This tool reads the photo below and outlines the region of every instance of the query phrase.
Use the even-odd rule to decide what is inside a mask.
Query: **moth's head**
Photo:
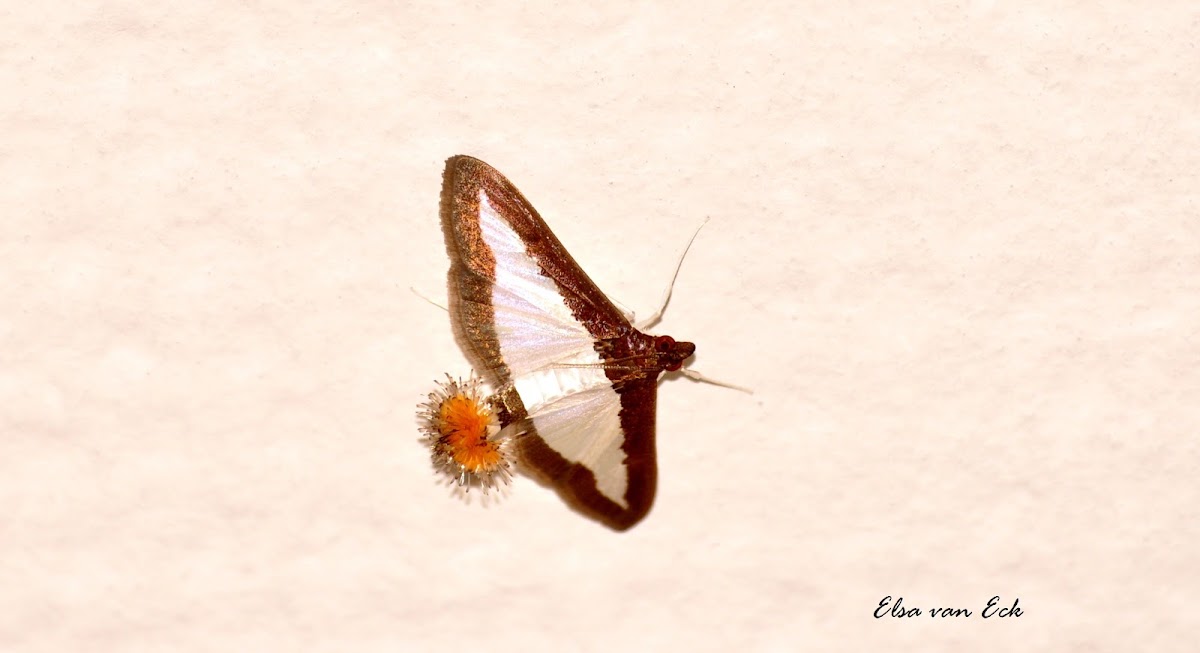
[[[659,366],[666,371],[678,371],[686,360],[695,353],[695,345],[690,342],[676,341],[670,336],[662,335],[656,337],[654,343]]]

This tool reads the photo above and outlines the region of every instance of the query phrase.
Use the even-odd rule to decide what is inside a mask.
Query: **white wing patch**
[[[495,277],[492,300],[496,331],[505,363],[514,377],[578,356],[582,352],[591,351],[591,360],[579,361],[600,363],[599,355],[594,352],[592,335],[573,316],[552,280],[541,273],[539,267],[527,253],[524,243],[489,203],[485,192],[480,190],[480,217],[481,235],[492,251],[495,262]]]
[[[570,394],[541,406],[533,419],[534,426],[547,444],[568,460],[582,464],[593,472],[598,490],[608,498],[624,508],[629,508],[625,498],[628,481],[624,450],[620,449],[625,439],[619,420],[620,399],[608,383]]]
[[[516,389],[539,435],[547,445],[571,462],[583,464],[594,473],[600,493],[627,509],[625,495],[628,479],[622,449],[624,435],[619,421],[620,399],[605,374],[591,334],[574,318],[553,280],[543,274],[514,230],[501,218],[481,188],[479,198],[481,235],[496,259],[492,298],[496,335],[502,358],[508,367]]]

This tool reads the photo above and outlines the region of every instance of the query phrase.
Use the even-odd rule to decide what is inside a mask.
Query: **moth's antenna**
[[[689,379],[695,381],[728,388],[750,394],[754,394],[751,389],[730,383],[724,382],[709,378],[696,371],[682,367],[679,372]]]
[[[410,291],[417,296],[422,299],[434,306],[448,312],[448,308],[438,303],[422,294],[418,291],[412,286],[410,286]]]
[[[702,228],[709,221],[709,217],[706,218],[696,230],[684,249],[680,257],[673,275],[664,295],[661,306],[656,313],[637,325],[638,330],[644,330],[653,326],[660,321],[670,301],[674,284],[680,271],[683,261],[692,244]]]

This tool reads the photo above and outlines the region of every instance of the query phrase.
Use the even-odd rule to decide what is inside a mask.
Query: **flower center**
[[[491,417],[490,411],[470,397],[459,394],[446,399],[441,405],[439,413],[439,431],[443,440],[449,448],[455,461],[472,473],[495,468],[502,462],[502,455],[498,444],[488,440]]]

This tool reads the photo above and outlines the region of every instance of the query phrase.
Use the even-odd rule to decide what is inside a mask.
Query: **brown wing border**
[[[622,448],[626,455],[625,464],[628,476],[625,498],[628,508],[624,508],[604,495],[598,490],[593,472],[584,465],[570,462],[548,446],[533,427],[516,442],[521,461],[531,466],[540,480],[553,487],[563,500],[574,509],[618,531],[627,530],[645,517],[653,506],[657,482],[656,441],[655,437],[657,381],[653,379],[643,378],[620,385],[617,390],[621,401],[620,420],[625,436]]]

